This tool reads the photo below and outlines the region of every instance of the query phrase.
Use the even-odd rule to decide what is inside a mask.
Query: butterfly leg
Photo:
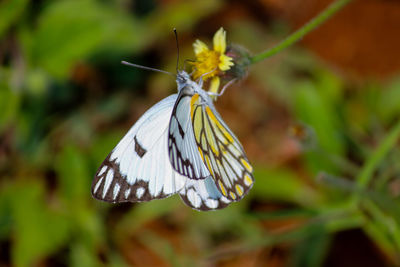
[[[198,82],[198,84],[201,88],[203,84],[203,77],[207,75],[212,73],[213,72],[217,70],[217,68],[214,68],[214,69],[208,72],[204,73],[199,77]]]
[[[222,96],[226,89],[236,81],[238,80],[236,78],[231,80],[226,84],[225,84],[220,93],[208,92],[206,93],[211,96],[215,96],[217,97]]]

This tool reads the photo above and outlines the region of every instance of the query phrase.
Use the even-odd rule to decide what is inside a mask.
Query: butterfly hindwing
[[[182,189],[187,179],[173,170],[169,161],[167,144],[169,120],[177,95],[175,94],[164,99],[155,105],[144,114],[132,127],[129,131],[107,157],[96,173],[92,186],[92,195],[98,199],[110,202],[125,202],[129,201],[133,202],[144,201],[166,197]]]
[[[199,99],[192,101],[191,110],[191,115],[195,140],[200,152],[202,158],[222,195],[232,201],[239,201],[251,188],[254,181],[252,173],[252,168],[239,141],[236,137],[223,121],[221,117],[215,109],[212,103],[204,104]]]
[[[207,178],[200,180],[189,179],[186,183],[184,188],[181,189],[179,193],[181,198],[184,202],[186,204],[192,208],[198,210],[205,211],[225,208],[227,206],[232,202],[222,195],[216,186],[215,182],[211,176],[207,177]]]

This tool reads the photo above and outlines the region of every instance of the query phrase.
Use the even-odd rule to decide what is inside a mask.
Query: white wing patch
[[[143,195],[145,191],[146,190],[142,187],[141,187],[137,189],[136,194],[137,198],[139,198],[140,199]]]
[[[128,198],[130,194],[131,190],[129,187],[127,190],[126,189],[124,193],[125,199],[129,199]]]
[[[114,187],[113,194],[113,199],[115,200],[118,194],[120,189],[120,186],[117,182]]]
[[[133,202],[142,201],[166,197],[180,190],[185,184],[187,178],[175,172],[172,167],[169,161],[167,144],[169,120],[177,96],[176,94],[168,97],[156,104],[143,115],[133,126],[108,156],[100,167],[93,182],[92,189],[92,195],[98,199],[110,202],[124,202],[129,201]]]
[[[211,176],[210,176],[202,180],[188,179],[184,188],[180,190],[179,194],[184,203],[190,207],[197,210],[204,211],[211,210],[220,209],[224,208],[232,202],[222,195],[217,188],[213,179]]]

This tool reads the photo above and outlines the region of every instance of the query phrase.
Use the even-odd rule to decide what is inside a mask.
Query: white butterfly
[[[183,201],[189,206],[197,210],[210,210],[223,208],[232,202],[242,199],[252,187],[254,181],[252,173],[252,168],[239,141],[223,121],[213,105],[212,99],[207,92],[202,89],[201,85],[191,80],[189,75],[184,71],[179,71],[177,75],[178,94],[171,95],[156,104],[141,117],[106,158],[96,173],[92,186],[92,194],[95,198],[113,203],[120,202],[138,202],[164,198],[179,192]]]

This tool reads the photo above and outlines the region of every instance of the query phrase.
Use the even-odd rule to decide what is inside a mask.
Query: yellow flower
[[[214,92],[218,92],[220,81],[218,75],[220,75],[224,72],[230,69],[234,64],[232,61],[233,59],[225,54],[226,50],[226,33],[222,27],[214,34],[213,40],[213,50],[210,50],[206,44],[197,39],[193,45],[196,59],[192,64],[194,65],[194,69],[193,78],[197,79],[201,77],[204,81],[210,78],[212,78],[209,91]]]

